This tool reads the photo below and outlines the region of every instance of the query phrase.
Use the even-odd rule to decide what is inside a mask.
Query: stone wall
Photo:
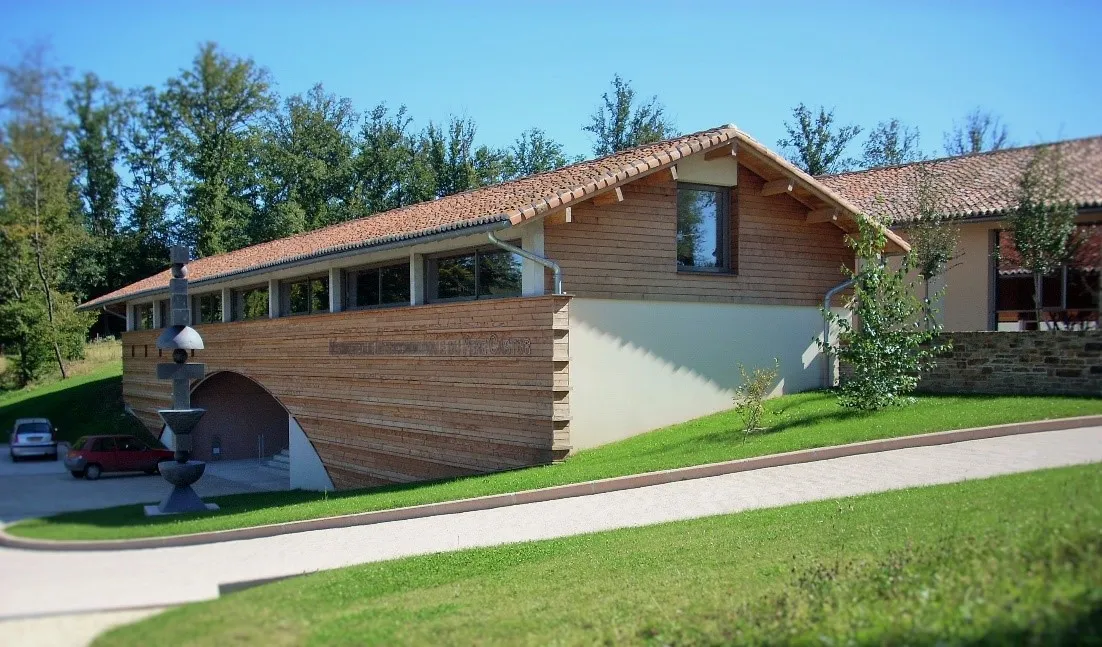
[[[953,343],[953,350],[939,358],[937,367],[921,379],[919,389],[926,392],[951,393],[1081,395],[1102,396],[1102,330],[1087,331],[951,332],[942,334]]]

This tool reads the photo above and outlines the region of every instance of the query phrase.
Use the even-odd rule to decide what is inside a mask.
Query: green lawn
[[[77,376],[17,390],[0,393],[0,431],[3,431],[2,442],[7,442],[7,434],[11,429],[15,419],[27,417],[48,417],[58,429],[58,440],[71,442],[84,435],[121,433],[139,435],[149,440],[151,436],[141,423],[123,411],[121,388],[122,359],[114,359],[88,368],[88,372]]]
[[[843,499],[546,541],[404,559],[323,572],[230,594],[218,600],[188,605],[102,635],[94,645],[366,645],[571,644],[944,645],[1102,645],[1102,466],[1092,465]]]
[[[744,438],[733,410],[672,426],[572,456],[562,464],[445,481],[324,494],[299,491],[217,497],[219,512],[185,516],[146,518],[138,505],[75,513],[22,521],[7,529],[11,534],[34,538],[88,540],[163,536],[235,528],[392,508],[525,490],[665,469],[883,438],[1001,423],[1102,413],[1102,398],[923,396],[912,406],[867,414],[839,408],[832,393],[816,392],[782,397],[769,401],[768,432]]]

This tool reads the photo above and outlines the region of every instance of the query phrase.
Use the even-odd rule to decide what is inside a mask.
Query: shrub
[[[765,413],[764,401],[766,397],[776,384],[779,372],[779,360],[774,357],[774,366],[770,368],[755,368],[752,372],[748,372],[742,364],[738,366],[742,382],[735,390],[734,399],[736,412],[740,415],[744,423],[744,433],[749,434],[760,429]]]

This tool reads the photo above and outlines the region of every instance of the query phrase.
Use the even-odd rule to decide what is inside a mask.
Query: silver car
[[[24,457],[38,457],[47,456],[56,460],[58,455],[57,442],[55,436],[55,429],[49,420],[44,418],[22,418],[15,421],[10,438],[10,453],[13,463]]]

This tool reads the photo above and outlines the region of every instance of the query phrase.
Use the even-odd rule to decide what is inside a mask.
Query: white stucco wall
[[[822,335],[823,319],[815,307],[611,300],[574,298],[570,305],[570,381],[571,445],[577,449],[592,447],[731,407],[733,388],[740,383],[738,364],[748,369],[772,365],[774,356],[780,360],[780,381],[774,394],[802,391],[820,387],[823,379],[821,356],[814,340]]]
[[[326,491],[335,489],[318,455],[299,424],[293,416],[289,416],[290,488],[317,491]]]

